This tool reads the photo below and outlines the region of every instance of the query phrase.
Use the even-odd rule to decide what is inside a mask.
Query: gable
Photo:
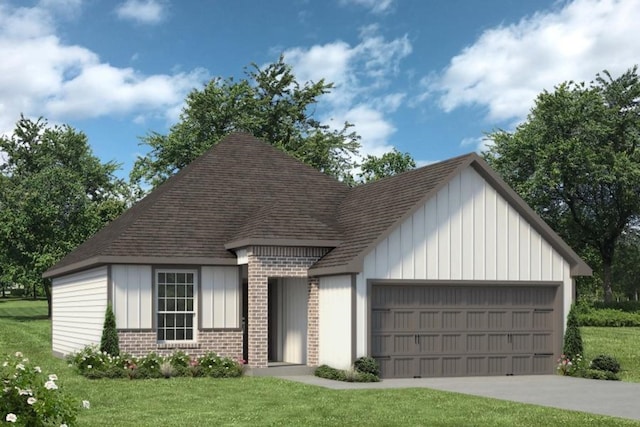
[[[364,258],[364,275],[369,278],[432,280],[539,280],[562,281],[569,272],[569,263],[560,254],[520,212],[472,167],[467,167],[458,173],[371,250]]]

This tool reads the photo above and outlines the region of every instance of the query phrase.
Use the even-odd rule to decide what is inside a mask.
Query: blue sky
[[[243,68],[253,62],[262,65],[275,61],[281,53],[292,66],[300,81],[326,79],[337,84],[333,92],[322,100],[315,113],[321,121],[338,126],[347,119],[362,137],[362,154],[380,154],[395,147],[424,164],[483,148],[483,133],[498,128],[511,129],[526,117],[537,94],[565,80],[591,81],[597,72],[607,69],[616,75],[640,62],[640,45],[637,41],[637,24],[640,20],[640,0],[576,0],[572,1],[472,0],[425,1],[421,0],[296,0],[282,1],[72,0],[0,1],[0,133],[9,133],[21,114],[31,117],[43,116],[53,123],[66,123],[87,134],[95,155],[123,164],[119,174],[126,177],[137,155],[146,152],[138,138],[152,131],[164,133],[177,121],[186,93],[215,77],[243,78]]]

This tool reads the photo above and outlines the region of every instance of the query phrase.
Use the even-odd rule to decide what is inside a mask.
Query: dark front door
[[[243,343],[243,359],[248,362],[248,280],[243,278],[242,289],[242,321]]]

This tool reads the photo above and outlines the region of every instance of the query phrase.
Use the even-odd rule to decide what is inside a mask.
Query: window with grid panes
[[[175,271],[161,270],[156,272],[157,288],[157,341],[182,341],[194,339],[194,328],[195,302],[194,298],[195,286],[195,272],[175,270]]]

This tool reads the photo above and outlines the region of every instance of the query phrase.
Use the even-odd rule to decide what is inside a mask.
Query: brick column
[[[307,347],[307,366],[318,366],[319,356],[319,279],[311,277],[308,280],[308,304]]]
[[[253,368],[266,368],[268,365],[268,277],[261,264],[260,260],[252,254],[249,254],[248,259],[248,358],[248,365]]]

